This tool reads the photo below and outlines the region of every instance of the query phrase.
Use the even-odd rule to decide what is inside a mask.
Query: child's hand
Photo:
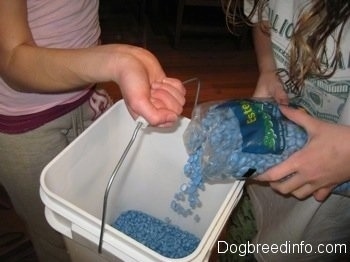
[[[291,194],[300,199],[313,195],[317,201],[321,201],[325,200],[335,186],[343,182],[350,180],[350,148],[347,141],[350,141],[350,127],[329,123],[315,119],[303,111],[282,106],[281,110],[284,115],[292,121],[301,126],[307,131],[310,140],[305,144],[304,148],[290,156],[287,160],[275,166],[256,178],[257,180],[269,182],[272,188],[283,194]]]
[[[182,112],[185,101],[185,89],[181,81],[176,79],[166,77],[162,68],[155,56],[146,50],[141,48],[124,45],[120,45],[118,50],[120,53],[114,65],[119,70],[116,70],[115,82],[120,86],[122,93],[124,99],[132,116],[135,118],[140,115],[144,117],[150,125],[157,126],[169,126],[175,123]]]

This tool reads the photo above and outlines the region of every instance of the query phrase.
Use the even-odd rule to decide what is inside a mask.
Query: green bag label
[[[242,152],[265,154],[269,153],[276,154],[281,154],[285,148],[285,126],[282,120],[283,117],[277,105],[277,104],[269,102],[245,99],[247,100],[231,101],[225,102],[216,108],[230,108],[238,119],[240,131],[242,135]]]

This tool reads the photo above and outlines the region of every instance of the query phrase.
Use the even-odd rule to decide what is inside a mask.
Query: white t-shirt
[[[254,254],[259,261],[336,261],[341,251],[350,252],[350,198],[333,194],[323,203],[318,202],[312,197],[302,201],[292,197],[282,196],[275,192],[268,186],[254,184],[247,187],[251,198],[257,223],[258,233],[254,240],[256,247],[260,243],[260,250]],[[350,92],[350,21],[348,21],[343,34],[343,40],[341,44],[342,60],[334,76],[329,79],[308,79],[305,83],[305,87],[300,98],[296,98],[291,89],[285,86],[291,98],[310,112],[314,116],[332,122],[337,122],[342,113]],[[293,27],[300,12],[310,2],[303,0],[269,0],[268,9],[264,14],[271,24],[271,37],[276,62],[278,69],[288,69],[288,54],[289,42]],[[329,59],[334,54],[334,39],[329,38],[327,44],[327,55]],[[262,244],[266,244],[270,251],[262,250]],[[249,1],[246,1],[245,10],[249,10]]]
[[[348,21],[344,29],[341,44],[340,42],[341,56],[341,60],[335,73],[330,79],[307,79],[302,93],[300,98],[294,98],[293,101],[306,109],[313,115],[319,118],[332,122],[337,122],[341,114],[350,92],[350,21]],[[288,71],[289,63],[289,47],[291,35],[301,10],[310,8],[308,0],[296,0],[290,1],[270,0],[268,6],[268,10],[264,13],[264,17],[270,20],[271,28],[271,37],[276,64],[278,69],[283,69]],[[329,37],[327,43],[327,50],[325,55],[323,61],[332,61],[335,53],[335,38]],[[285,88],[291,98],[295,97],[291,89],[287,84]],[[250,9],[249,1],[246,1],[245,9],[247,13]],[[286,78],[281,80],[288,80],[288,76]]]

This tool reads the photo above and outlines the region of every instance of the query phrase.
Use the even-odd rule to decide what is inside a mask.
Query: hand
[[[281,105],[281,110],[284,115],[292,121],[301,126],[307,131],[309,138],[305,146],[300,150],[292,155],[285,161],[271,168],[255,179],[262,181],[268,181],[273,189],[283,194],[291,194],[300,199],[313,195],[317,201],[321,201],[325,200],[335,186],[343,182],[350,180],[350,148],[349,144],[350,138],[350,127],[325,122],[314,118],[303,111],[286,107]]]
[[[287,105],[288,103],[288,98],[286,93],[283,88],[283,86],[278,76],[275,71],[268,71],[266,72],[262,72],[259,77],[255,91],[253,95],[253,97],[262,98],[272,98],[278,103]]]
[[[120,87],[125,101],[132,116],[136,118],[138,115],[142,115],[151,125],[165,127],[170,126],[177,121],[178,117],[182,112],[185,101],[185,89],[181,81],[176,79],[166,77],[164,71],[156,58],[151,53],[144,49],[132,46],[121,45],[118,50],[120,53],[116,62],[119,70],[116,70],[116,81]]]
[[[163,114],[165,116],[165,121],[161,122],[160,127],[165,127],[170,126],[176,121],[178,116],[182,113],[183,109],[183,105],[185,104],[185,97],[186,92],[181,81],[177,79],[171,78],[165,78],[160,82],[154,82],[151,87],[151,98],[150,100],[152,104],[158,111],[159,115]],[[149,118],[155,117],[157,118],[157,114],[151,114]],[[174,114],[169,112],[170,109]],[[157,122],[156,118],[155,122]]]

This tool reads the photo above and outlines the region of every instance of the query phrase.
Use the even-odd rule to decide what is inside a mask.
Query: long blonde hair
[[[304,10],[308,10],[299,15],[291,40],[289,72],[290,79],[295,83],[297,89],[301,91],[305,79],[309,77],[328,78],[334,74],[340,60],[340,50],[339,46],[343,34],[344,26],[350,15],[350,0],[334,0],[330,1],[324,0],[314,0],[310,2],[310,7]],[[268,3],[268,0],[254,0],[253,9],[249,15],[245,15],[243,11],[243,0],[221,0],[226,16],[227,24],[229,28],[233,28],[241,22],[251,25],[250,19],[254,14],[258,14],[259,21],[262,21],[262,14],[264,9]],[[332,61],[322,61],[322,55],[326,49],[326,42],[329,36],[334,37],[336,44],[336,50]],[[335,31],[339,26],[339,30]]]

